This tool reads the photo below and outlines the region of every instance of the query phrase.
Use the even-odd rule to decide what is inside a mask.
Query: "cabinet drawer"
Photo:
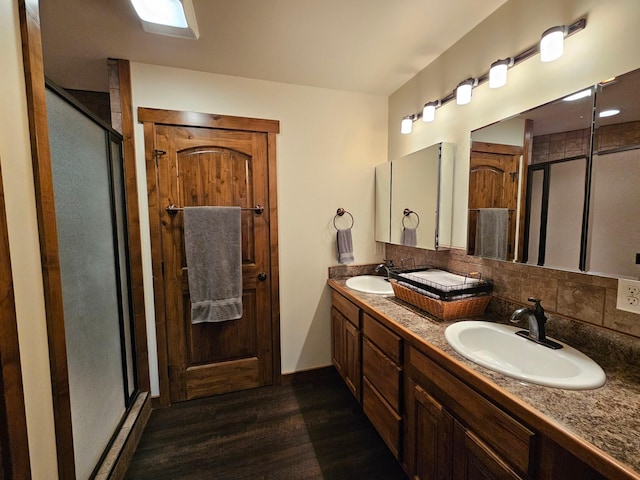
[[[431,394],[441,402],[458,419],[478,435],[481,439],[521,473],[528,474],[530,470],[530,460],[534,458],[533,453],[535,434],[526,427],[431,360],[411,347],[409,351],[409,369],[412,376],[414,369],[418,372],[419,383]]]
[[[400,449],[400,437],[402,426],[402,419],[384,399],[379,394],[365,377],[363,380],[363,410],[376,429],[396,458],[399,459]]]
[[[360,310],[357,306],[341,295],[334,291],[332,291],[332,305],[344,315],[352,324],[358,328],[360,328]]]
[[[400,384],[401,380],[401,369],[372,344],[367,337],[363,342],[363,348],[362,352],[363,362],[363,374],[368,380],[379,392],[382,396],[391,406],[396,411],[400,411],[400,402],[399,393],[401,388]]]
[[[372,317],[365,312],[363,315],[363,332],[381,351],[398,365],[402,363],[402,338],[385,327]]]

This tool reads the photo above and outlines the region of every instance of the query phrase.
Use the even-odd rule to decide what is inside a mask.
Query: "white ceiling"
[[[108,91],[106,58],[121,58],[133,61],[301,85],[385,95],[389,96],[507,0],[193,0],[200,32],[199,40],[178,39],[145,33],[128,0],[40,0],[45,72],[47,76],[62,87],[98,91]]]

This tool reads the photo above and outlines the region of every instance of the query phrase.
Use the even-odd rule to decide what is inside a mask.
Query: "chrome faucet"
[[[534,303],[533,308],[525,307],[518,309],[511,315],[510,322],[517,323],[526,317],[528,319],[529,331],[518,331],[516,334],[542,345],[554,349],[561,349],[562,345],[546,338],[546,331],[545,326],[547,319],[539,299],[531,297],[527,300]]]
[[[374,268],[375,273],[379,273],[383,268],[386,272],[386,277],[388,281],[390,278],[390,268],[393,268],[394,266],[393,260],[384,260],[384,263],[382,263],[378,265]]]

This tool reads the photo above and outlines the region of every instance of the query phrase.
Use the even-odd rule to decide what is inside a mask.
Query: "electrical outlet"
[[[618,279],[617,303],[616,308],[619,310],[640,314],[640,281],[625,279]]]

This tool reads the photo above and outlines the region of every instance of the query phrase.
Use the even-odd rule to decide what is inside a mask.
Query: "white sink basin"
[[[606,376],[600,366],[588,357],[577,350],[561,342],[562,349],[554,350],[516,335],[515,332],[523,328],[481,321],[462,321],[450,325],[445,331],[445,338],[455,351],[471,361],[490,369],[527,382],[551,387],[567,389],[595,389],[605,384]]]
[[[352,289],[365,293],[388,295],[393,295],[393,290],[390,284],[385,277],[369,275],[362,275],[347,279],[346,286]]]

